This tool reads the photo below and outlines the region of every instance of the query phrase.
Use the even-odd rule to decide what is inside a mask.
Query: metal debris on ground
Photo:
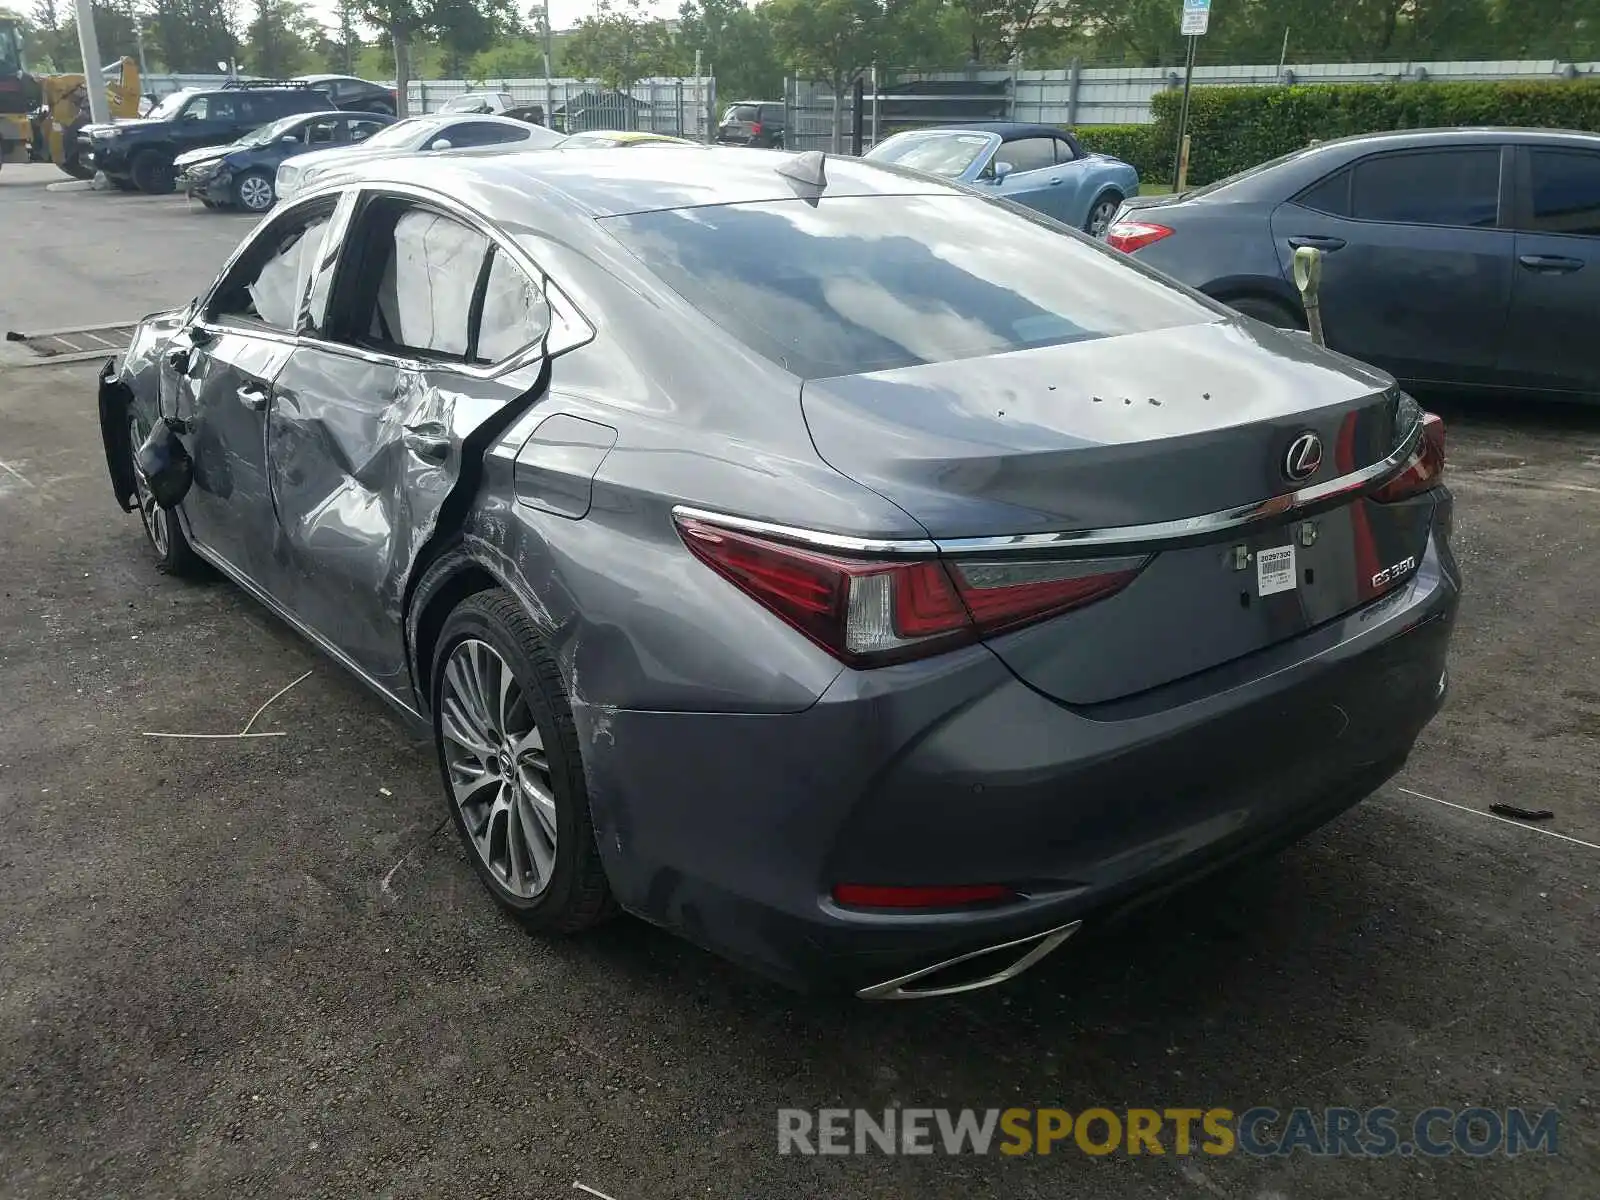
[[[221,740],[233,740],[247,738],[286,737],[288,731],[251,732],[253,725],[263,712],[286,693],[310,676],[312,671],[308,670],[280,689],[259,706],[246,723],[244,729],[237,733],[182,733],[144,732],[142,736],[152,738]]]

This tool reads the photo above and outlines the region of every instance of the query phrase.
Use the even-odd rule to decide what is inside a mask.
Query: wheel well
[[[451,612],[471,595],[500,586],[499,580],[481,566],[469,560],[462,560],[436,583],[429,582],[428,592],[414,621],[413,654],[419,699],[425,710],[431,710],[431,676],[434,654],[440,634]]]
[[[1221,303],[1230,305],[1239,300],[1249,299],[1261,301],[1279,308],[1292,318],[1299,328],[1306,329],[1306,321],[1301,303],[1290,300],[1283,294],[1265,286],[1251,286],[1242,284],[1203,289],[1208,296]]]

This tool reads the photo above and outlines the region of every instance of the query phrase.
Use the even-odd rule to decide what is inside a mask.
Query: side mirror
[[[1003,161],[998,161],[993,164],[993,181],[998,184],[1003,181],[1014,169],[1013,164]]]
[[[300,140],[297,136],[290,134],[292,135],[285,135],[281,140],[283,144],[291,145],[295,145],[299,144]]]
[[[435,151],[442,151],[452,149],[452,144],[447,138],[438,138],[430,144],[429,149]]]

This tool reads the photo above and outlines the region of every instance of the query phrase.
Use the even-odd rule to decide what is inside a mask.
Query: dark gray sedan
[[[381,161],[292,201],[252,233],[205,296],[143,322],[124,361],[102,373],[98,402],[113,489],[169,572],[217,569],[297,628],[434,738],[446,801],[480,879],[499,904],[539,931],[580,930],[619,906],[782,980],[884,998],[946,994],[1015,976],[1089,923],[1157,889],[1283,844],[1356,802],[1396,772],[1446,694],[1445,658],[1458,598],[1440,425],[1384,376],[1196,297],[1081,234],[920,174],[811,155],[648,148]]]
[[[1298,152],[1183,196],[1134,199],[1124,204],[1107,239],[1114,246],[1258,319],[1282,326],[1303,325],[1303,313],[1289,274],[1295,247],[1315,246],[1324,252],[1321,303],[1328,345],[1389,371],[1408,386],[1531,392],[1600,400],[1600,355],[1593,347],[1594,316],[1600,312],[1600,135],[1536,130],[1455,129],[1404,132],[1338,140]]]

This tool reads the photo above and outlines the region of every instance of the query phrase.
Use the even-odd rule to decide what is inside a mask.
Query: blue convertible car
[[[1123,199],[1138,194],[1137,170],[1116,158],[1085,151],[1071,134],[1057,127],[1007,122],[978,123],[903,132],[884,140],[865,155],[867,159],[901,165],[988,189],[998,195],[1079,228],[1096,237],[1103,237]]]

